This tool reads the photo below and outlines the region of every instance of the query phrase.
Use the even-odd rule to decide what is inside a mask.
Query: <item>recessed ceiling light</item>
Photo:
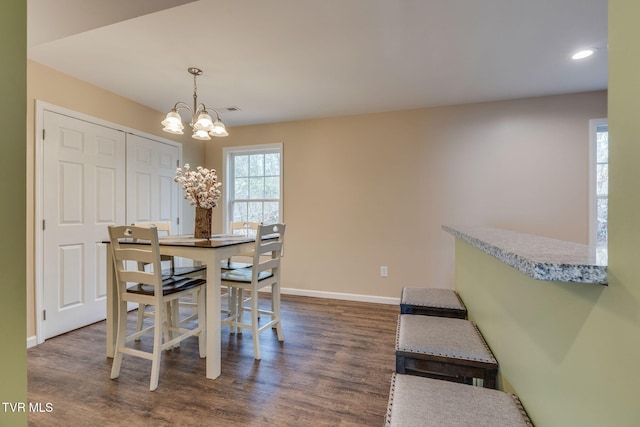
[[[593,49],[587,49],[576,52],[572,57],[572,59],[577,60],[586,58],[594,54],[596,50],[597,49],[591,48]]]

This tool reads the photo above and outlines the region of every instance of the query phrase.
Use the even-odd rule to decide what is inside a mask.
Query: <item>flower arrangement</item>
[[[183,168],[177,168],[174,181],[181,184],[185,192],[185,199],[189,200],[191,205],[207,209],[211,209],[217,207],[217,202],[221,195],[220,188],[222,184],[218,180],[215,169],[208,169],[198,166],[195,170],[191,170],[189,164],[185,164]]]

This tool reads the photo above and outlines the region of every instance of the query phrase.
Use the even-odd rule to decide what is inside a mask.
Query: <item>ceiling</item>
[[[166,112],[178,101],[192,102],[193,79],[186,69],[194,65],[204,70],[197,83],[199,100],[210,109],[219,109],[227,126],[317,118],[607,89],[607,0],[225,0],[28,0],[28,58],[160,111]],[[584,47],[599,48],[594,56],[580,61],[571,60],[571,54]],[[240,107],[240,111],[224,111],[231,106]]]

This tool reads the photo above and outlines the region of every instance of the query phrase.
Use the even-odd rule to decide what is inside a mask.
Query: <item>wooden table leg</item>
[[[221,375],[221,296],[221,287],[220,264],[222,260],[218,250],[211,251],[206,262],[207,266],[206,281],[206,345],[207,349],[206,368],[206,377],[210,379],[214,379]]]

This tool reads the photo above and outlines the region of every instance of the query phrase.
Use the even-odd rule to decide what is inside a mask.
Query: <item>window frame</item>
[[[597,137],[598,127],[606,125],[608,130],[608,118],[602,118],[600,119],[593,119],[589,121],[589,245],[593,246],[597,246],[598,218],[597,213],[598,199],[603,198],[598,196],[597,191]]]
[[[223,186],[224,190],[223,195],[223,229],[225,233],[229,233],[229,225],[232,217],[230,198],[234,182],[234,178],[232,175],[234,170],[231,161],[234,155],[245,155],[274,153],[276,152],[280,154],[279,208],[279,222],[284,222],[283,207],[283,159],[284,155],[283,150],[283,143],[271,143],[269,144],[263,144],[227,147],[223,147],[223,174],[224,179]]]

